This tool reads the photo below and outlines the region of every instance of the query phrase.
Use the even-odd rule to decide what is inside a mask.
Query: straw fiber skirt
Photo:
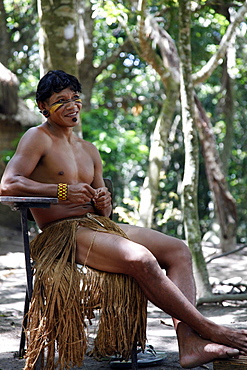
[[[99,309],[99,318],[97,334],[94,344],[93,355],[98,356],[110,356],[117,354],[128,360],[134,343],[137,342],[144,350],[146,338],[146,314],[147,300],[135,280],[127,275],[106,273],[84,266],[79,269],[75,262],[76,242],[76,231],[81,226],[86,226],[98,232],[103,232],[116,234],[126,237],[122,230],[112,221],[105,217],[88,214],[80,218],[66,219],[47,226],[31,243],[31,255],[35,263],[35,278],[34,289],[30,309],[28,314],[26,363],[25,370],[34,368],[35,361],[41,356],[43,369],[52,370],[56,368],[63,369],[68,369],[74,366],[81,366],[88,347],[87,327],[95,316],[94,311]]]

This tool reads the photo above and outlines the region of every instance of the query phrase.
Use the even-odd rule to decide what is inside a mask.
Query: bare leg
[[[163,245],[163,257],[157,256],[159,264],[155,256],[156,255],[161,243],[154,239],[153,231],[152,245],[154,245],[153,254],[144,246],[118,236],[98,232],[94,244],[88,258],[88,265],[95,268],[105,271],[127,274],[135,278],[144,292],[148,299],[158,307],[175,318],[175,325],[177,332],[180,351],[180,362],[183,367],[195,367],[219,357],[235,356],[239,353],[247,355],[247,331],[239,330],[234,330],[219,326],[202,316],[194,306],[194,292],[188,294],[188,300],[186,297],[186,287],[182,282],[180,283],[179,275],[185,266],[181,266],[177,263],[177,273],[175,267],[170,264],[169,257],[171,260],[171,244]],[[94,232],[88,229],[80,228],[77,234],[77,261],[83,264]],[[160,267],[162,265],[166,265],[170,274],[170,278],[166,276]],[[126,232],[131,236],[134,232],[130,230]],[[168,241],[169,237],[162,238],[163,242]],[[161,238],[161,234],[157,232],[157,238]],[[175,281],[175,285],[171,280],[173,277]],[[176,286],[181,284],[181,290]],[[189,278],[189,280],[192,284],[193,279]],[[181,291],[183,288],[184,294]]]
[[[176,285],[189,301],[195,306],[196,298],[196,292],[194,279],[192,269],[192,261],[191,254],[187,246],[180,240],[149,229],[141,228],[129,225],[119,225],[133,241],[138,242],[150,250],[157,260],[161,268],[165,269],[168,277]],[[229,351],[229,348],[207,341],[203,341],[191,327],[173,317],[174,326],[177,334],[179,347],[180,361],[181,366],[190,368],[212,360],[212,358],[226,357],[226,352],[230,356],[236,355],[238,351]]]
[[[166,270],[166,274],[170,279],[181,291],[192,304],[195,305],[196,297],[196,292],[195,283],[192,270],[192,261],[191,254],[187,246],[183,241],[173,237],[168,236],[159,232],[152,230],[124,224],[125,225],[119,225],[125,232],[131,240],[146,247],[156,258],[161,268]]]

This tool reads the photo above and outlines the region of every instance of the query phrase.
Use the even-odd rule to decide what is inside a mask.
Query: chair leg
[[[23,358],[25,353],[25,340],[26,342],[25,330],[27,327],[27,314],[29,309],[29,305],[31,300],[33,287],[33,276],[31,262],[30,251],[28,231],[27,213],[27,209],[26,207],[22,207],[21,209],[20,207],[21,214],[22,236],[23,234],[24,249],[26,269],[27,286],[26,293],[23,319],[21,335],[19,350],[19,358]],[[35,368],[36,370],[36,365]]]
[[[132,362],[131,360],[132,365],[131,368],[132,370],[136,370],[138,369],[137,354],[137,345],[135,344],[134,343],[131,354],[131,358]]]
[[[25,340],[26,342],[25,330],[27,327],[27,315],[29,308],[29,303],[28,292],[26,291],[25,301],[24,308],[23,320],[22,325],[21,336],[19,350],[19,358],[23,358],[25,353]]]
[[[26,208],[22,208],[20,209],[21,213],[21,218],[22,230],[24,246],[25,260],[26,268],[27,286],[27,290],[29,301],[31,301],[33,286],[33,276],[31,262],[30,249],[29,242],[28,229],[27,214],[27,210]]]
[[[34,366],[34,370],[41,370],[42,368],[42,355],[40,354]]]

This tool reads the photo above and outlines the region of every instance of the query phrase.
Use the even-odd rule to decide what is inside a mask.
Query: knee
[[[176,261],[180,261],[180,263],[184,263],[187,265],[192,266],[192,256],[189,248],[182,240],[178,240],[177,242],[177,246],[175,251]]]
[[[155,257],[149,250],[145,248],[141,248],[138,252],[131,256],[131,257],[128,262],[129,270],[129,274],[133,277],[143,275],[147,276],[148,272],[159,265]]]

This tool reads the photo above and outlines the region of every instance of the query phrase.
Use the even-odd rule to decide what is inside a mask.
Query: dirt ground
[[[0,343],[0,370],[21,370],[24,366],[25,360],[21,360],[15,357],[15,354],[18,350],[19,344],[26,283],[24,257],[21,233],[0,226]],[[151,304],[148,304],[148,328],[147,333],[148,343],[154,347],[158,354],[163,354],[164,356],[162,363],[154,367],[145,367],[146,370],[158,369],[160,370],[181,369],[178,360],[178,350],[175,333],[172,327],[172,320],[160,310]],[[232,286],[226,285],[230,282],[241,282],[243,288],[247,283],[247,248],[237,253],[216,259],[209,263],[208,267],[211,282],[215,282],[217,291],[228,292]],[[247,301],[227,302],[220,304],[205,304],[198,308],[206,317],[219,324],[228,325],[238,328],[243,328],[247,329]],[[84,365],[79,369],[88,369],[93,370],[106,369],[110,369],[109,361],[98,362],[91,358],[86,357]],[[204,250],[205,256],[215,252],[213,247],[207,246]],[[214,365],[211,363],[195,369],[205,369],[212,370]],[[221,285],[224,280],[225,284]]]

